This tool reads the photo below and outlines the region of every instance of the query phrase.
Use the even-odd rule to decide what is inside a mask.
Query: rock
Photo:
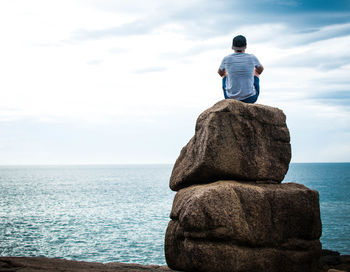
[[[323,265],[334,266],[342,263],[341,262],[340,256],[333,255],[329,255],[327,256],[322,256],[319,260],[320,265],[323,266]]]
[[[225,179],[231,179],[243,181],[258,181],[278,183],[282,181],[287,171],[291,157],[290,135],[286,123],[286,118],[283,112],[276,108],[255,104],[248,104],[235,100],[227,99],[219,102],[205,111],[198,117],[194,136],[182,150],[174,166],[170,180],[170,188],[175,191],[193,184],[208,183]]]
[[[324,269],[321,271],[350,271],[350,255],[340,255],[340,252],[324,249],[323,248],[321,256],[319,260],[319,266],[323,268],[326,268],[326,270]],[[329,270],[327,268],[334,268]]]
[[[321,232],[321,226],[318,193],[302,185],[293,183],[275,184],[265,184],[243,183],[232,181],[218,181],[218,182],[202,185],[196,185],[182,189],[176,194],[170,216],[171,220],[167,229],[165,243],[165,255],[168,266],[173,269],[188,271],[214,271],[218,272],[245,271],[266,271],[273,272],[282,271],[281,266],[285,272],[293,271],[314,271],[318,264],[318,259],[321,253],[321,246],[319,239]]]
[[[233,100],[223,100],[202,113],[198,118],[194,136],[182,150],[174,166],[170,180],[170,188],[178,192],[175,197],[165,240],[165,254],[167,263],[170,268],[184,271],[217,272],[249,272],[264,271],[275,272],[318,271],[321,248],[320,238],[322,229],[321,225],[318,193],[302,185],[294,183],[280,184],[288,169],[291,156],[290,138],[285,116],[281,110],[267,106],[247,104]],[[331,268],[326,264],[321,268]]]
[[[340,253],[336,251],[326,249],[322,249],[321,256],[340,256]]]
[[[350,255],[340,255],[339,252],[335,251],[327,250],[322,250],[322,255],[319,260],[319,262],[320,272],[329,272],[329,271],[334,272],[341,271],[339,272],[346,271],[350,271]],[[328,253],[328,255],[324,254]]]
[[[104,263],[90,262],[74,261],[62,259],[49,258],[37,257],[0,257],[0,272],[4,271],[8,272],[12,271],[31,272],[54,272],[58,271],[73,272],[120,272],[165,272],[174,271],[165,266],[151,265],[130,264],[124,263],[116,263],[118,262],[103,264]]]
[[[340,255],[340,264],[337,265],[333,267],[333,268],[337,269],[341,271],[347,271],[349,272],[350,270],[350,255]]]
[[[344,263],[350,264],[350,255],[340,255],[340,259],[341,263],[343,263],[346,264]]]
[[[330,269],[329,269],[328,272],[347,272],[344,270]]]

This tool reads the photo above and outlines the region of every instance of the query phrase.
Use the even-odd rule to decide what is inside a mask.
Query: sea
[[[164,254],[164,237],[175,192],[170,191],[168,186],[172,165],[74,165],[69,166],[0,166],[0,256],[40,256],[99,262],[119,262],[166,265]],[[303,184],[312,189],[319,191],[321,215],[323,230],[321,241],[324,248],[338,251],[342,254],[350,254],[350,163],[292,163],[286,176],[284,182],[295,182]]]

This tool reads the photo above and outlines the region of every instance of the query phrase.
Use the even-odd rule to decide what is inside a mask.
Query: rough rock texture
[[[323,248],[321,256],[319,260],[319,264],[320,272],[339,272],[337,271],[344,272],[349,272],[350,270],[350,255],[340,255],[340,253],[335,251],[324,249]]]
[[[219,102],[204,112],[199,116],[196,124],[195,135],[183,149],[174,166],[170,181],[170,188],[175,191],[193,184],[207,183],[223,179],[228,179],[252,181],[273,181],[277,183],[282,181],[287,171],[291,157],[291,152],[289,131],[286,125],[286,118],[283,112],[276,108],[255,104],[248,104],[235,100],[227,99]]]
[[[293,183],[277,184],[264,184],[242,183],[231,181],[219,181],[209,184],[192,186],[179,191],[175,197],[170,222],[167,229],[165,243],[165,253],[168,266],[173,269],[188,271],[214,271],[218,272],[245,271],[267,271],[271,272],[284,271],[316,271],[321,250],[319,239],[321,232],[321,226],[318,193],[302,185]]]
[[[291,154],[290,138],[285,116],[281,110],[267,106],[247,104],[233,100],[223,100],[202,113],[198,118],[194,136],[182,150],[174,166],[170,181],[170,188],[178,192],[175,197],[165,240],[165,256],[169,268],[186,271],[207,272],[297,272],[308,272],[317,271],[320,265],[326,269],[330,261],[328,257],[319,263],[321,248],[320,238],[322,229],[320,218],[318,193],[302,185],[294,183],[279,184],[288,170]]]
[[[87,271],[92,272],[142,272],[167,272],[174,271],[165,266],[150,265],[146,265],[121,263],[108,263],[106,264],[94,262],[86,262],[66,260],[62,259],[46,258],[18,257],[0,257],[0,272],[13,272],[17,271],[26,272],[37,272],[41,271],[50,272],[64,271],[69,272],[83,272]]]
[[[105,264],[93,262],[83,262],[66,260],[62,259],[44,258],[22,257],[0,257],[0,272],[13,272],[17,271],[24,272],[54,272],[58,271],[73,272],[81,272],[85,271],[92,272],[144,272],[169,272],[174,271],[165,266],[132,264],[122,263],[109,263]],[[339,257],[345,257],[342,263],[336,266],[328,265],[320,266],[318,272],[343,272],[350,271],[350,265],[349,258],[350,256],[343,255]],[[300,272],[305,272],[301,270]]]

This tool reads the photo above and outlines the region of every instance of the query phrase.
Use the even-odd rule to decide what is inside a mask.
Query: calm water
[[[163,249],[163,241],[174,194],[168,187],[172,165],[152,165],[150,166],[72,166],[0,167],[0,256],[35,256],[58,257],[78,260],[108,262],[135,262],[145,264],[165,264]],[[301,183],[320,192],[320,202],[323,225],[323,235],[321,239],[324,248],[337,250],[344,254],[350,254],[350,164],[292,164],[285,180]]]

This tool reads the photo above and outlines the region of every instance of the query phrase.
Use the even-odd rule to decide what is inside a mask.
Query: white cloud
[[[195,119],[200,112],[223,98],[220,79],[216,72],[223,57],[231,52],[230,47],[233,34],[242,33],[248,37],[248,51],[254,53],[266,67],[261,79],[261,103],[283,108],[287,114],[293,130],[301,134],[304,129],[311,135],[336,133],[340,140],[349,131],[348,120],[349,108],[341,101],[326,98],[325,93],[330,96],[349,91],[349,54],[350,36],[342,34],[349,24],[320,28],[315,31],[302,34],[284,23],[269,23],[251,26],[236,26],[231,33],[214,35],[204,39],[198,39],[198,33],[193,33],[193,38],[188,33],[204,26],[189,19],[188,8],[201,4],[208,5],[205,1],[172,2],[156,1],[149,6],[140,1],[30,1],[0,2],[0,28],[2,41],[0,72],[2,76],[0,83],[0,124],[29,121],[40,124],[62,124],[62,131],[75,124],[98,129],[98,126],[113,126],[115,130],[127,130],[131,133],[133,128],[124,124],[146,124],[154,126],[154,130],[141,128],[147,132],[141,139],[150,142],[163,130],[171,130],[171,125],[165,125],[171,115],[171,122],[175,123],[181,140],[172,139],[171,144],[179,149],[193,133]],[[164,10],[168,12],[145,25],[152,31],[131,36],[107,35],[109,30],[113,32],[125,25],[142,22]],[[292,132],[295,137],[295,159],[310,161],[315,160],[314,153],[301,152],[304,146],[303,139],[308,142],[309,138]],[[105,147],[98,160],[102,163],[104,155],[107,162],[120,161],[123,155],[116,159]],[[67,154],[61,154],[60,162],[69,157],[72,162],[79,162],[82,156],[73,157],[67,149]],[[176,159],[179,150],[170,148],[166,163]],[[68,41],[78,33],[91,36],[83,41]],[[10,154],[19,138],[8,134],[14,143],[4,154]],[[149,161],[162,162],[161,152],[156,156],[149,156]],[[168,140],[169,136],[159,139],[159,146],[164,149]],[[5,152],[10,140],[2,138],[2,148]],[[302,121],[307,115],[308,123],[317,124],[309,129]],[[331,137],[325,137],[328,146],[332,147]],[[10,163],[16,163],[15,155],[11,157]],[[21,143],[21,149],[32,149]],[[30,151],[23,160],[30,160]],[[36,161],[45,163],[43,156]],[[298,38],[306,43],[293,42]],[[329,122],[333,124],[332,130],[327,126]],[[92,154],[90,163],[96,162]],[[326,158],[320,150],[320,158]],[[0,162],[7,163],[5,156]],[[94,145],[91,138],[88,145]],[[146,156],[136,161],[145,160]],[[338,157],[334,154],[332,160]],[[167,20],[168,14],[172,19]],[[89,158],[87,151],[85,158]]]

